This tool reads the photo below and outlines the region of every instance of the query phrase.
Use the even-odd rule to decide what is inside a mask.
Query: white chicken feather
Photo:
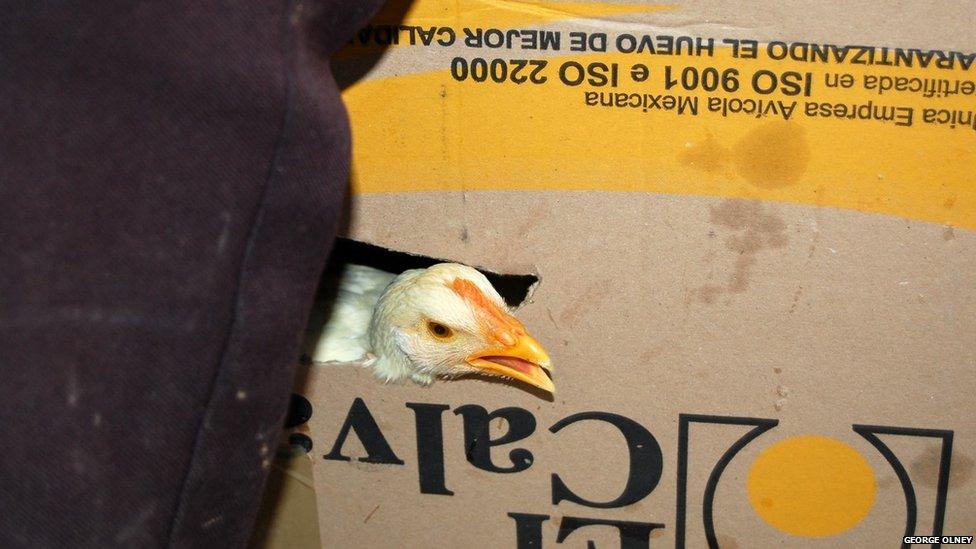
[[[310,348],[306,346],[306,353],[313,362],[325,363],[330,362],[347,362],[364,360],[368,356],[370,348],[368,330],[374,308],[384,291],[397,275],[385,271],[357,264],[347,264],[340,273],[336,282],[337,292],[333,300],[316,303],[312,316],[311,326],[322,326],[321,330],[310,342]]]

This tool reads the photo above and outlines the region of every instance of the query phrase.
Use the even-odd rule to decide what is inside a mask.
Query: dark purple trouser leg
[[[347,181],[349,154],[347,119],[325,57],[367,20],[378,2],[327,0],[312,1],[196,0],[172,2],[22,2],[4,6],[0,18],[0,547],[241,546],[248,539],[289,396],[298,344],[319,275],[333,239]]]

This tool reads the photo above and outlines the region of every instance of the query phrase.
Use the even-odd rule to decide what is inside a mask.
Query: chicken
[[[312,321],[313,326],[325,320],[322,330],[310,345],[310,356],[315,363],[360,361],[384,382],[399,382],[409,379],[421,385],[430,385],[436,378],[450,379],[469,374],[477,374],[514,379],[550,392],[555,390],[548,373],[552,370],[551,360],[540,343],[527,333],[522,323],[513,316],[501,297],[484,275],[475,269],[461,264],[443,263],[423,269],[409,270],[397,275],[360,265],[348,265],[340,277],[337,297],[331,304],[316,304],[316,314],[329,316]]]

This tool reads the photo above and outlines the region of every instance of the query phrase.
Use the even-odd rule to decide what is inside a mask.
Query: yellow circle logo
[[[780,441],[763,451],[751,466],[747,480],[747,490],[750,503],[758,515],[771,526],[790,534],[809,537],[823,537],[838,534],[856,525],[868,514],[875,500],[876,486],[872,469],[864,458],[852,447],[832,438],[821,436],[808,435],[788,438]]]

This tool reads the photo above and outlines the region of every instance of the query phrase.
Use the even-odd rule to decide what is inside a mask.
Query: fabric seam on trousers
[[[167,547],[173,547],[173,538],[177,531],[177,526],[182,522],[190,480],[193,475],[195,461],[203,439],[207,420],[220,386],[221,375],[225,370],[228,357],[237,329],[242,307],[241,296],[248,268],[248,260],[251,255],[254,241],[262,221],[270,186],[283,152],[292,114],[293,102],[293,68],[292,64],[296,46],[289,21],[293,1],[285,0],[282,21],[285,30],[282,57],[285,86],[285,101],[280,129],[276,137],[272,155],[261,193],[261,198],[245,243],[234,292],[234,313],[222,348],[205,407],[194,438],[194,443],[167,538]]]

